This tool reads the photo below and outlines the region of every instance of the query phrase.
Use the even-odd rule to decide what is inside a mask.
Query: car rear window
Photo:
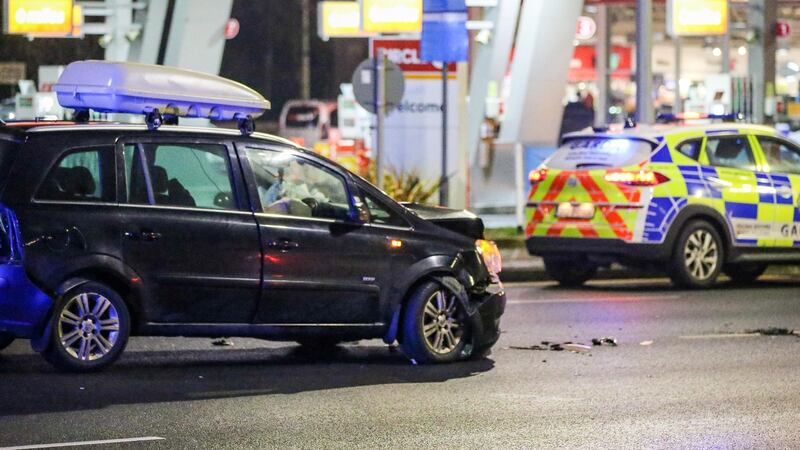
[[[295,107],[291,107],[288,112],[286,118],[286,126],[294,128],[298,128],[315,127],[319,122],[319,110],[315,107],[302,107],[299,106]]]
[[[621,138],[587,137],[585,138],[575,138],[565,141],[548,160],[546,164],[549,168],[564,170],[611,168],[623,167],[638,164],[648,159],[653,148],[649,142],[637,139]]]

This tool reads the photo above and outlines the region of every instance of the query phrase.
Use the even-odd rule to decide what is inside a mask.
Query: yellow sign
[[[371,34],[361,31],[361,15],[360,6],[357,1],[321,1],[318,7],[318,33],[321,39],[327,40],[332,37],[367,37]]]
[[[420,33],[422,26],[422,0],[361,0],[362,26],[363,31],[370,33]]]
[[[714,35],[723,35],[727,33],[728,25],[728,0],[669,0],[667,13],[668,31],[671,36],[691,36]]]
[[[73,31],[73,15],[74,9],[73,0],[5,0],[4,20],[4,29],[7,34],[22,34],[37,37],[37,36],[48,37],[70,36]]]

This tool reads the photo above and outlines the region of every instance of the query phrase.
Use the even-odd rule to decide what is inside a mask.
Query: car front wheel
[[[469,333],[466,313],[459,299],[452,292],[435,282],[425,282],[417,288],[411,296],[406,306],[404,314],[402,340],[401,345],[406,356],[421,364],[452,362],[467,356],[464,351],[469,339]]]
[[[722,269],[724,258],[724,251],[722,242],[716,229],[710,223],[700,220],[696,220],[689,223],[682,231],[676,243],[671,263],[671,279],[677,286],[695,289],[708,287],[714,284]]]
[[[4,334],[0,333],[0,351],[2,351],[13,343],[15,339],[12,335]]]
[[[130,331],[130,315],[122,298],[112,289],[102,284],[91,282],[82,285],[66,293],[57,303],[51,323],[51,331],[50,344],[43,354],[45,358],[59,369],[74,372],[87,372],[99,370],[113,363],[121,354],[127,343]]]

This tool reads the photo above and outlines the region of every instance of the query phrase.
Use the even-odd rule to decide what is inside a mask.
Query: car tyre
[[[405,307],[403,317],[401,347],[406,356],[419,364],[428,364],[454,362],[467,356],[465,349],[470,340],[470,332],[466,312],[461,302],[453,292],[436,282],[428,281],[417,287],[411,295]]]
[[[764,271],[768,268],[768,264],[760,263],[746,263],[744,264],[735,264],[727,265],[723,268],[723,272],[730,277],[732,282],[735,284],[748,284],[753,282],[766,272]]]
[[[568,287],[577,287],[581,286],[587,281],[595,276],[598,269],[597,265],[585,261],[577,260],[562,259],[544,258],[545,269],[549,276],[558,282],[561,286]]]
[[[672,258],[670,262],[670,276],[675,285],[683,288],[698,289],[710,287],[715,283],[722,269],[724,258],[724,248],[718,232],[711,224],[703,220],[694,220],[687,224],[681,232],[676,242]]]
[[[0,333],[0,351],[1,351],[5,349],[11,345],[15,340],[14,336]]]
[[[90,281],[67,292],[57,302],[50,324],[50,342],[43,354],[46,360],[60,370],[72,372],[89,372],[101,370],[116,361],[122,353],[127,344],[130,333],[131,323],[129,311],[121,296],[106,285]]]

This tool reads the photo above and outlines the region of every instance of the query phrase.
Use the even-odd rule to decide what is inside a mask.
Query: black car
[[[495,247],[483,240],[483,224],[478,217],[463,211],[398,204],[372,185],[332,162],[284,140],[259,133],[244,136],[235,130],[165,126],[153,131],[141,125],[28,122],[0,126],[0,247],[0,349],[16,338],[31,339],[33,348],[59,368],[77,371],[95,370],[109,365],[121,355],[130,335],[167,336],[246,336],[319,345],[373,338],[400,343],[406,355],[420,363],[448,362],[486,353],[498,338],[505,297],[496,272],[500,271]]]

